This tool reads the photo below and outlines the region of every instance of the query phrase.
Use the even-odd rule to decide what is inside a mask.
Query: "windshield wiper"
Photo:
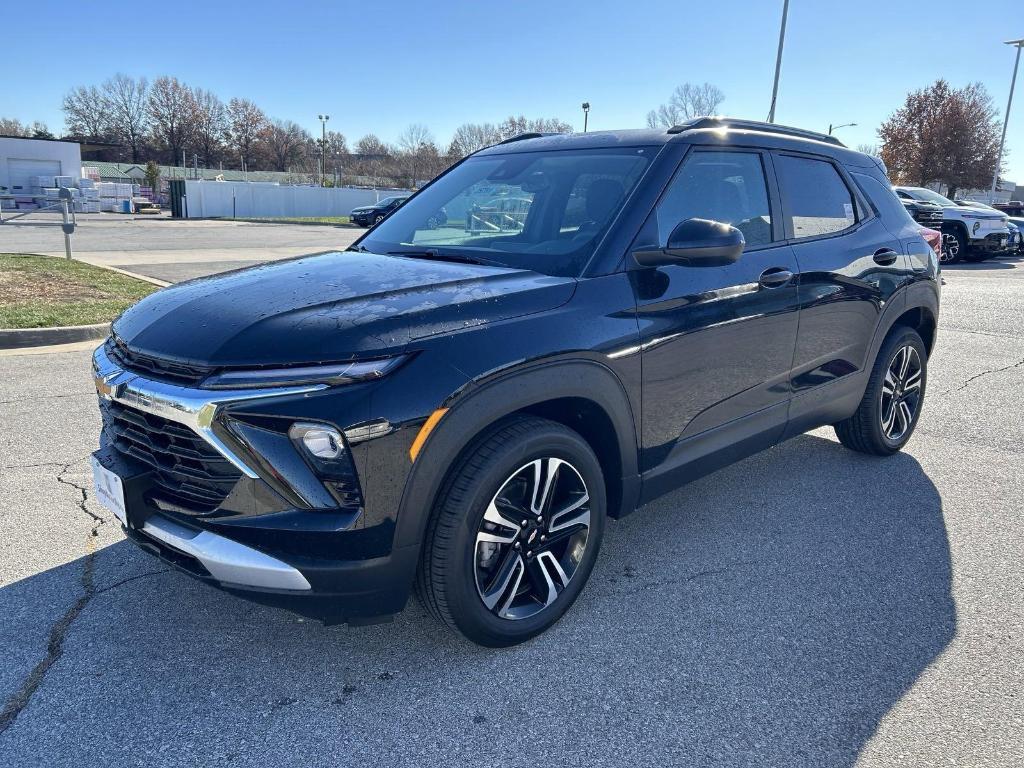
[[[447,261],[459,263],[482,265],[492,263],[478,258],[460,254],[452,253],[442,253],[435,249],[426,249],[422,250],[411,250],[389,251],[388,255],[402,256],[412,258],[441,261]]]

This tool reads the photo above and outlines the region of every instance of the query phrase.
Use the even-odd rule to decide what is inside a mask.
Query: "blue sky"
[[[330,126],[353,140],[370,131],[390,141],[410,122],[424,123],[441,143],[463,122],[499,121],[509,113],[560,117],[582,128],[581,101],[591,102],[591,129],[635,127],[683,81],[715,83],[727,94],[722,113],[761,120],[767,116],[782,0],[666,1],[536,0],[496,3],[463,0],[330,2],[180,1],[131,7],[119,25],[123,8],[107,3],[5,3],[0,19],[19,34],[4,34],[5,76],[0,84],[0,115],[62,127],[61,96],[73,85],[97,83],[118,71],[151,78],[166,73],[217,92],[224,100],[236,95],[254,99],[270,116],[293,119],[318,132],[317,113],[331,114]],[[847,144],[874,143],[877,125],[900,104],[906,92],[945,77],[957,86],[980,80],[1003,112],[1008,94],[1014,51],[1001,41],[1024,37],[1021,0],[929,0],[925,5],[894,0],[792,0],[776,120],[821,131],[831,123],[859,123],[838,133]],[[1024,75],[1022,71],[1008,136],[1009,178],[1024,184]]]

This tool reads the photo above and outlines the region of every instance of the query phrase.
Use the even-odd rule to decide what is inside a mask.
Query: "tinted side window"
[[[771,239],[771,217],[764,171],[760,155],[748,152],[698,151],[691,154],[677,173],[655,211],[659,245],[666,245],[671,231],[680,223],[690,218],[704,218],[731,224],[742,231],[748,246],[769,243]]]
[[[884,220],[900,225],[913,224],[913,220],[905,207],[891,189],[873,177],[865,174],[853,172],[852,176],[872,202],[882,216]]]
[[[775,157],[776,169],[794,238],[816,237],[841,231],[856,224],[856,210],[854,198],[846,184],[833,165],[829,162],[783,155]]]

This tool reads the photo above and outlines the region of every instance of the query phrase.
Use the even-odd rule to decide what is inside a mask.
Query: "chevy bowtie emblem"
[[[95,376],[94,381],[97,392],[101,398],[110,400],[115,399],[120,395],[120,391],[123,385],[114,382],[119,374],[106,377]]]

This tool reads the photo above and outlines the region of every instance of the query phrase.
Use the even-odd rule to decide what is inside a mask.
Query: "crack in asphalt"
[[[0,401],[0,405],[4,405],[25,402],[30,402],[42,400],[64,399],[68,398],[91,397],[95,396],[94,392],[85,392],[81,393],[76,393],[53,395],[48,395],[30,396]]]
[[[638,594],[653,587],[661,587],[687,584],[702,578],[710,576],[715,576],[750,567],[764,564],[766,560],[754,559],[733,562],[717,567],[669,578],[647,580],[624,588],[612,586],[604,594],[621,595]],[[635,578],[635,573],[629,567],[623,575],[628,579]],[[614,585],[620,581],[616,576],[610,583]]]
[[[98,528],[106,523],[105,519],[87,510],[88,492],[86,488],[64,477],[73,465],[84,460],[79,459],[66,464],[55,477],[57,482],[75,489],[80,493],[79,507],[93,522],[86,544],[86,555],[81,578],[83,593],[51,628],[44,657],[32,670],[19,688],[9,699],[0,713],[0,734],[4,733],[14,722],[30,701],[42,683],[48,671],[62,657],[65,638],[71,626],[96,593],[94,578],[96,548],[94,539],[98,536]]]
[[[980,378],[993,374],[1015,369],[1024,366],[1024,358],[1013,364],[998,368],[985,370],[968,378],[958,387],[947,390],[940,395],[945,396],[966,389],[971,383]]]

